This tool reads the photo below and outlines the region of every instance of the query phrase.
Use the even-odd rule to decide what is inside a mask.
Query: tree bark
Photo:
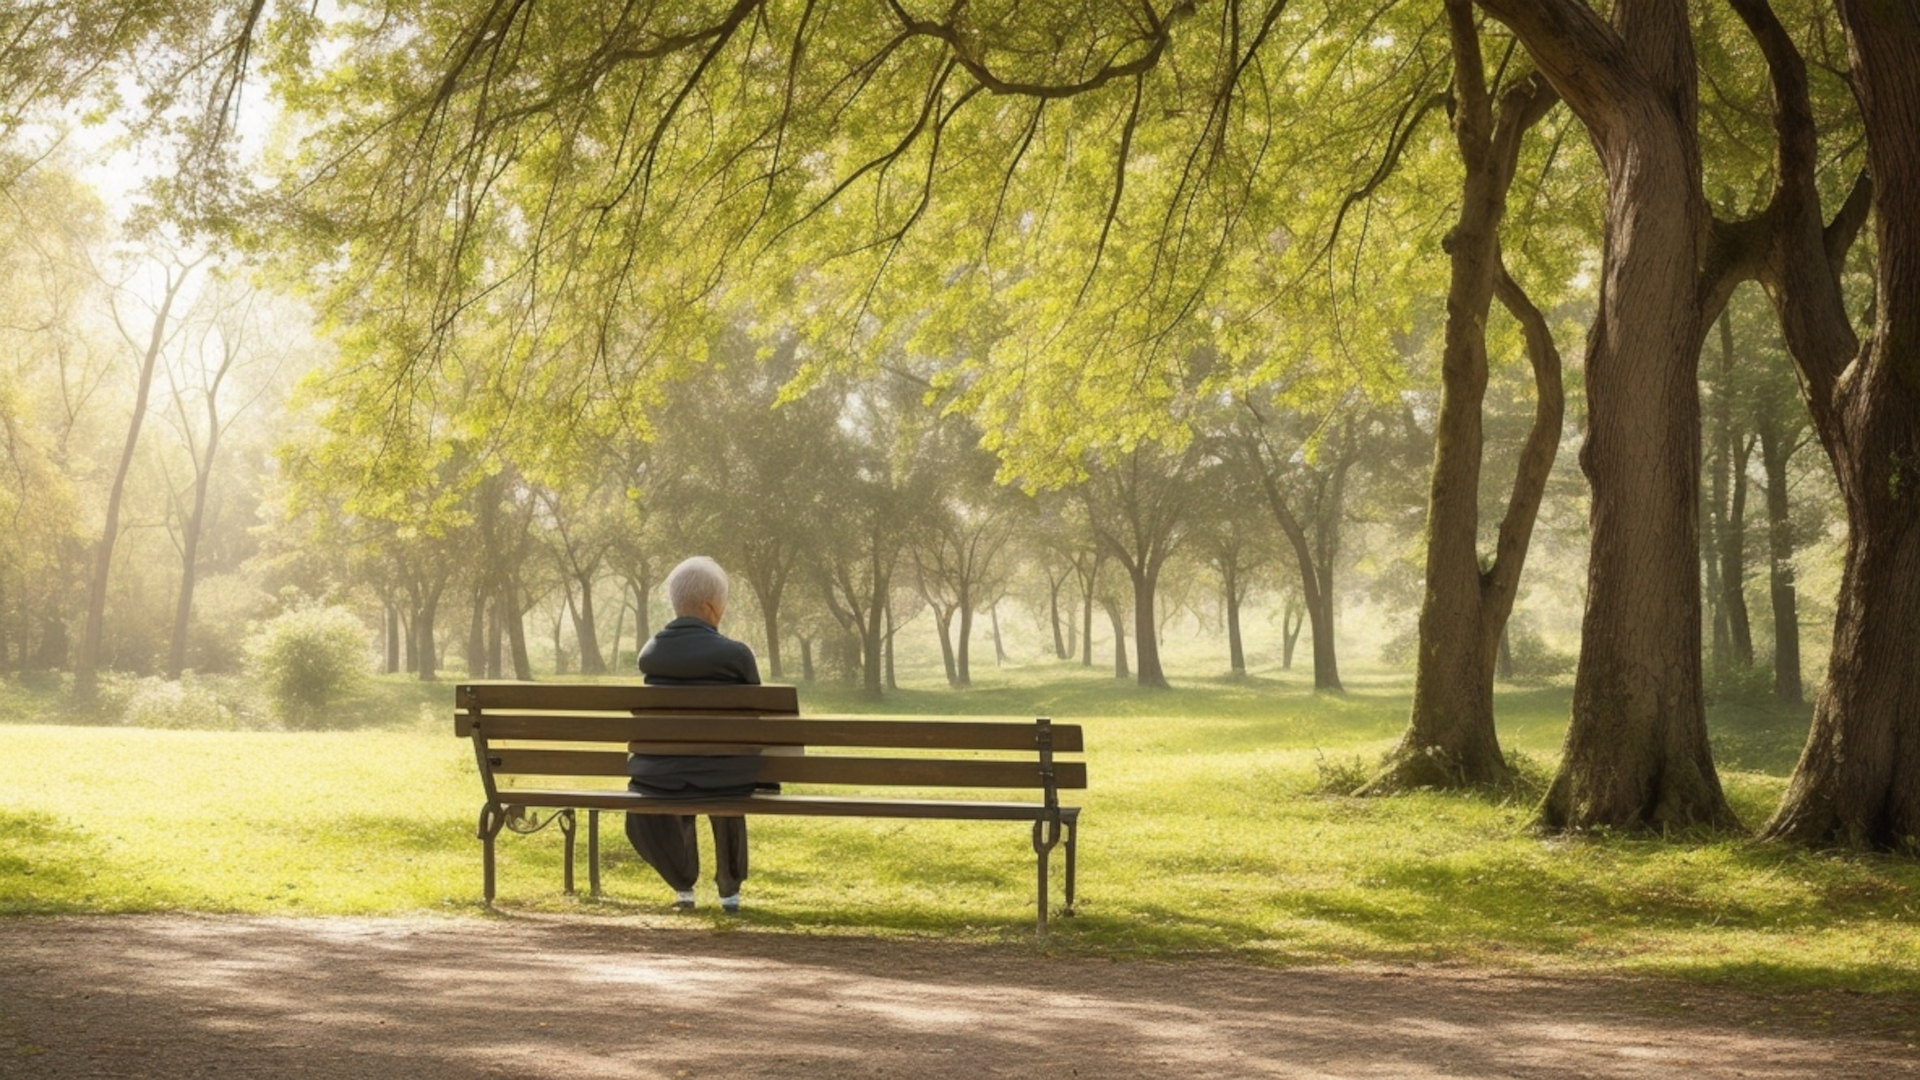
[[[971,609],[971,597],[964,594],[958,609],[959,626],[958,637],[955,646],[955,661],[954,684],[957,688],[967,688],[971,686],[970,666],[970,642],[973,625],[973,613]]]
[[[1103,599],[1101,603],[1109,618],[1114,636],[1114,676],[1116,680],[1125,681],[1131,677],[1125,643],[1125,625],[1122,619],[1118,605]]]
[[[1713,766],[1705,722],[1702,680],[1699,545],[1700,410],[1697,371],[1703,332],[1699,272],[1709,220],[1701,190],[1695,61],[1687,5],[1679,0],[1617,0],[1611,27],[1579,0],[1481,0],[1481,5],[1511,28],[1589,131],[1604,168],[1607,195],[1599,304],[1586,349],[1587,429],[1580,460],[1591,487],[1588,593],[1571,715],[1561,766],[1539,812],[1542,825],[1556,829],[1737,826]]]
[[[1763,467],[1767,480],[1766,500],[1767,504],[1769,563],[1769,592],[1774,632],[1775,697],[1795,705],[1803,700],[1793,541],[1788,488],[1788,462],[1791,450],[1773,409],[1762,409],[1757,425]]]
[[[1245,675],[1246,664],[1240,616],[1241,600],[1241,586],[1237,575],[1230,566],[1223,574],[1228,638],[1230,672],[1237,675]]]
[[[1876,317],[1867,346],[1850,358],[1839,352],[1840,335],[1809,334],[1803,343],[1786,324],[1795,316],[1831,318],[1831,311],[1794,312],[1801,298],[1784,293],[1776,299],[1820,439],[1833,462],[1850,525],[1826,685],[1817,701],[1809,738],[1782,804],[1765,830],[1767,836],[1808,844],[1854,843],[1920,855],[1920,664],[1914,663],[1914,641],[1920,641],[1920,428],[1920,266],[1920,37],[1920,10],[1896,0],[1838,0],[1849,47],[1852,81],[1864,122],[1876,244]]]
[[[1305,621],[1305,613],[1293,597],[1289,596],[1283,606],[1282,619],[1283,641],[1283,670],[1292,671],[1295,650],[1301,630]]]
[[[950,688],[959,688],[951,624],[954,611],[950,608],[943,608],[930,602],[941,652],[946,680]]]
[[[1426,588],[1420,619],[1416,685],[1409,727],[1362,794],[1383,794],[1412,788],[1492,785],[1511,777],[1496,734],[1493,702],[1496,665],[1537,513],[1558,445],[1563,412],[1559,357],[1544,319],[1502,267],[1498,233],[1524,133],[1558,100],[1543,78],[1531,77],[1506,91],[1495,110],[1485,79],[1477,26],[1469,0],[1447,0],[1455,66],[1455,133],[1465,171],[1460,216],[1447,241],[1451,264],[1439,415],[1429,498]],[[1495,552],[1484,564],[1479,550],[1480,484],[1484,450],[1483,410],[1488,374],[1486,323],[1495,291],[1524,327],[1536,385],[1535,416],[1519,462]]]
[[[471,597],[469,633],[466,650],[466,665],[469,678],[484,678],[487,666],[486,609],[487,591],[484,584],[476,584]]]
[[[1155,619],[1155,599],[1157,574],[1142,570],[1130,570],[1134,596],[1135,651],[1137,664],[1137,682],[1140,687],[1166,690],[1169,686],[1160,662]]]
[[[570,595],[569,611],[572,615],[580,657],[580,672],[585,675],[604,675],[607,669],[604,656],[599,646],[593,597],[593,580],[591,576],[581,575],[575,579],[580,586],[579,601],[577,608],[572,604]]]
[[[516,577],[510,576],[502,585],[501,601],[509,652],[514,670],[514,679],[531,682],[533,676],[525,630],[525,613],[529,605],[523,605],[520,601],[522,590]]]

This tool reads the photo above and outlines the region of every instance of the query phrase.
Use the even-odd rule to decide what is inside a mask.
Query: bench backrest
[[[759,780],[818,785],[1037,790],[1082,789],[1088,786],[1084,762],[1056,760],[1055,755],[1083,751],[1081,726],[1053,724],[1046,718],[1025,722],[799,717],[797,690],[791,686],[658,687],[615,684],[473,683],[456,687],[456,734],[474,739],[490,794],[497,780],[516,785],[520,778],[580,778],[608,788],[625,785],[627,753],[761,753]],[[889,749],[914,756],[887,756]]]

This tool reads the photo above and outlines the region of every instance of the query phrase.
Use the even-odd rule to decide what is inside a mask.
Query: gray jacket
[[[637,661],[647,685],[758,685],[760,680],[753,651],[746,645],[720,634],[716,628],[696,616],[681,616],[671,621],[644,646]],[[629,789],[657,798],[694,798],[751,794],[760,762],[757,755],[695,756],[634,754],[628,758]]]

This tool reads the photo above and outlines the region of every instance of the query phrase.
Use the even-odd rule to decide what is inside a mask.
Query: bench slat
[[[1034,751],[1036,725],[1002,721],[903,721],[826,718],[763,718],[724,716],[597,716],[485,715],[478,720],[464,713],[455,715],[455,731],[462,736],[471,736],[476,721],[487,739],[621,743],[645,741],[915,749],[944,749]],[[1065,753],[1081,752],[1084,743],[1080,725],[1051,725],[1053,750]]]
[[[546,807],[722,816],[848,816],[917,819],[1034,821],[1046,815],[1047,807],[1034,802],[988,802],[955,800],[851,799],[824,796],[768,795],[719,800],[675,800],[650,798],[612,791],[519,790],[500,793],[503,806]],[[1079,807],[1059,807],[1063,820],[1077,817]]]
[[[457,708],[624,712],[642,709],[687,710],[717,710],[792,715],[800,712],[796,687],[790,685],[724,686],[648,686],[641,684],[559,684],[512,682],[460,683],[456,688]]]
[[[804,757],[767,756],[762,759],[758,777],[771,782],[924,787],[993,788],[1043,788],[1036,761],[983,761],[907,758]],[[595,751],[488,748],[495,775],[590,777],[595,776],[626,776],[626,754],[615,751]],[[1085,764],[1080,762],[1055,762],[1055,787],[1080,790],[1087,786]]]

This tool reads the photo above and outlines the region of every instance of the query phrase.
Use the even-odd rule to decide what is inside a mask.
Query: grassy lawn
[[[1516,968],[1657,973],[1761,985],[1920,991],[1920,864],[1872,855],[1807,853],[1730,837],[1545,839],[1529,830],[1531,797],[1417,795],[1364,801],[1317,792],[1381,754],[1403,725],[1408,693],[1404,680],[1352,678],[1345,698],[1316,698],[1291,676],[1204,682],[1149,694],[1073,667],[1034,666],[991,673],[973,692],[907,688],[878,711],[932,715],[1048,715],[1086,725],[1092,786],[1083,803],[1079,918],[1056,921],[1050,950],[1166,958],[1202,953],[1294,964],[1364,960],[1460,962]],[[360,729],[310,733],[172,731],[14,722],[0,727],[0,914],[177,911],[308,914],[437,912],[480,916],[479,847],[472,834],[480,798],[468,744],[451,737],[451,687],[378,680],[352,704]],[[1030,941],[1033,859],[1021,825],[756,818],[748,917],[733,923],[698,914],[678,925]],[[505,911],[575,911],[673,924],[664,887],[612,831],[605,900],[562,897],[556,834],[502,838],[501,905]],[[1805,731],[1805,710],[1727,707],[1712,716],[1726,784],[1743,820],[1757,825],[1773,807]],[[1506,691],[1500,698],[1503,743],[1545,771],[1563,735],[1565,690]],[[808,713],[875,711],[839,688],[802,688]],[[0,703],[14,719],[35,716],[36,699],[15,686]]]

